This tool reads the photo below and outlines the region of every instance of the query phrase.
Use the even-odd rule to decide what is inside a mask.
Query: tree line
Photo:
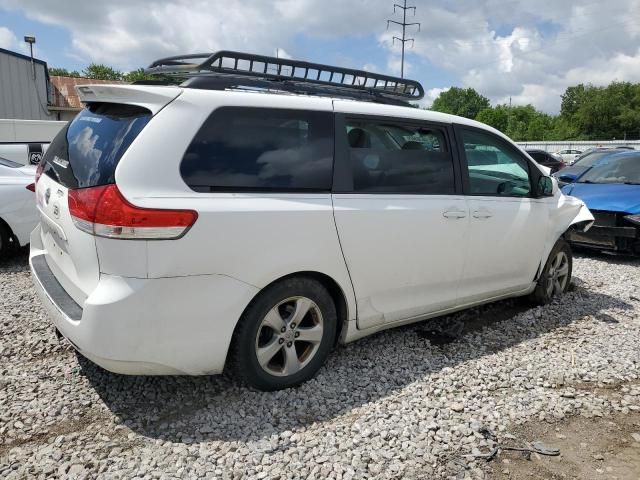
[[[567,88],[562,97],[560,115],[550,115],[538,110],[532,104],[521,106],[510,106],[506,104],[491,105],[489,99],[472,88],[465,88],[454,87],[440,94],[433,103],[431,110],[458,115],[485,123],[503,132],[516,141],[546,140],[550,141],[585,140],[640,139],[640,85],[627,82],[614,82],[605,87],[581,84]],[[106,65],[92,63],[80,72],[61,68],[49,68],[49,75],[55,75],[130,82],[153,79],[141,68],[127,72],[123,72]]]
[[[433,103],[431,110],[457,115],[476,120],[492,126],[517,141],[528,141],[601,140],[640,139],[640,85],[627,82],[614,82],[604,87],[581,84],[567,88],[562,96],[560,115],[550,115],[538,110],[531,104],[523,106],[510,106],[506,104],[491,105],[488,99],[470,87],[466,89],[454,87],[438,96]]]
[[[78,77],[93,79],[130,82],[153,79],[153,77],[145,73],[143,68],[127,72],[123,72],[106,65],[92,63],[80,72],[76,70],[69,70],[62,68],[53,67],[48,69],[50,75],[57,76]]]

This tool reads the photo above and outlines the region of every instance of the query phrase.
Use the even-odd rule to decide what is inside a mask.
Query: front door
[[[467,240],[464,271],[460,286],[460,303],[468,303],[523,290],[533,283],[540,264],[548,227],[548,209],[543,200],[534,198],[532,192],[531,169],[535,168],[520,150],[502,138],[484,130],[459,128],[456,133],[463,146],[463,179],[466,185],[467,198],[470,214],[470,226]]]
[[[445,126],[400,120],[338,115],[336,125],[336,170],[341,177],[334,185],[334,213],[340,241],[356,294],[358,327],[367,328],[412,318],[449,307],[455,303],[464,259],[463,250],[469,219],[466,201],[456,180],[457,172],[449,140],[452,131]]]

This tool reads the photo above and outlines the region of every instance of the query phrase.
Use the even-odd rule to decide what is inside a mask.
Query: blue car
[[[568,167],[553,173],[561,187],[567,184],[573,183],[578,177],[584,173],[600,160],[607,156],[622,152],[627,152],[629,149],[615,148],[595,148],[584,153],[576,159],[576,161]]]
[[[585,202],[595,218],[594,225],[586,232],[569,232],[569,241],[576,245],[622,253],[640,255],[640,151],[629,151],[604,157],[583,173],[572,183],[562,187],[563,193],[579,198]]]

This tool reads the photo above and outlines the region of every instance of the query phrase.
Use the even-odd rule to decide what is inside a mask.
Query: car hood
[[[584,201],[590,210],[600,210],[634,214],[640,213],[640,185],[610,184],[599,184],[575,183],[562,188],[563,193],[577,197]]]

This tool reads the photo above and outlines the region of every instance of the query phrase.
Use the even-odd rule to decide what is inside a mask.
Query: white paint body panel
[[[29,244],[29,235],[38,222],[38,215],[35,203],[35,194],[25,187],[34,183],[35,171],[35,166],[28,166],[17,168],[13,168],[0,165],[0,217],[8,226],[20,245],[23,246]]]
[[[180,89],[174,87],[100,86],[84,92],[85,99],[132,103],[149,108],[155,115],[121,158],[114,175],[119,189],[128,201],[140,207],[197,210],[199,218],[181,239],[154,241],[115,240],[85,235],[64,219],[56,221],[69,240],[64,250],[39,229],[35,230],[31,256],[46,254],[49,266],[64,288],[84,309],[81,321],[73,322],[58,309],[36,277],[36,287],[56,326],[87,356],[109,370],[129,374],[221,373],[233,332],[244,309],[260,290],[284,276],[301,272],[318,272],[336,281],[348,306],[341,341],[351,341],[379,330],[501,298],[531,292],[536,271],[559,236],[578,218],[589,221],[588,209],[554,189],[554,197],[543,200],[519,199],[515,202],[459,196],[310,194],[194,193],[180,177],[179,166],[184,153],[199,128],[214,109],[223,106],[268,107],[382,115],[463,124],[486,129],[506,139],[504,135],[477,122],[418,109],[291,95]],[[475,210],[490,210],[493,215],[488,220],[473,217]],[[461,211],[460,218],[444,218],[443,211]],[[38,183],[38,190],[54,186],[47,180]]]
[[[368,328],[435,311],[455,305],[457,298],[457,291],[463,268],[464,257],[463,253],[469,226],[468,209],[464,197],[452,195],[401,195],[335,194],[334,199],[335,217],[343,250],[355,290],[358,308],[358,327]],[[460,212],[460,218],[446,218],[443,214],[448,211]]]
[[[547,234],[548,222],[548,210],[544,200],[524,198],[505,198],[473,196],[467,198],[470,212],[470,227],[466,239],[464,272],[460,288],[460,301],[464,303],[477,301],[492,295],[516,292],[526,288],[533,282],[541,260]]]

